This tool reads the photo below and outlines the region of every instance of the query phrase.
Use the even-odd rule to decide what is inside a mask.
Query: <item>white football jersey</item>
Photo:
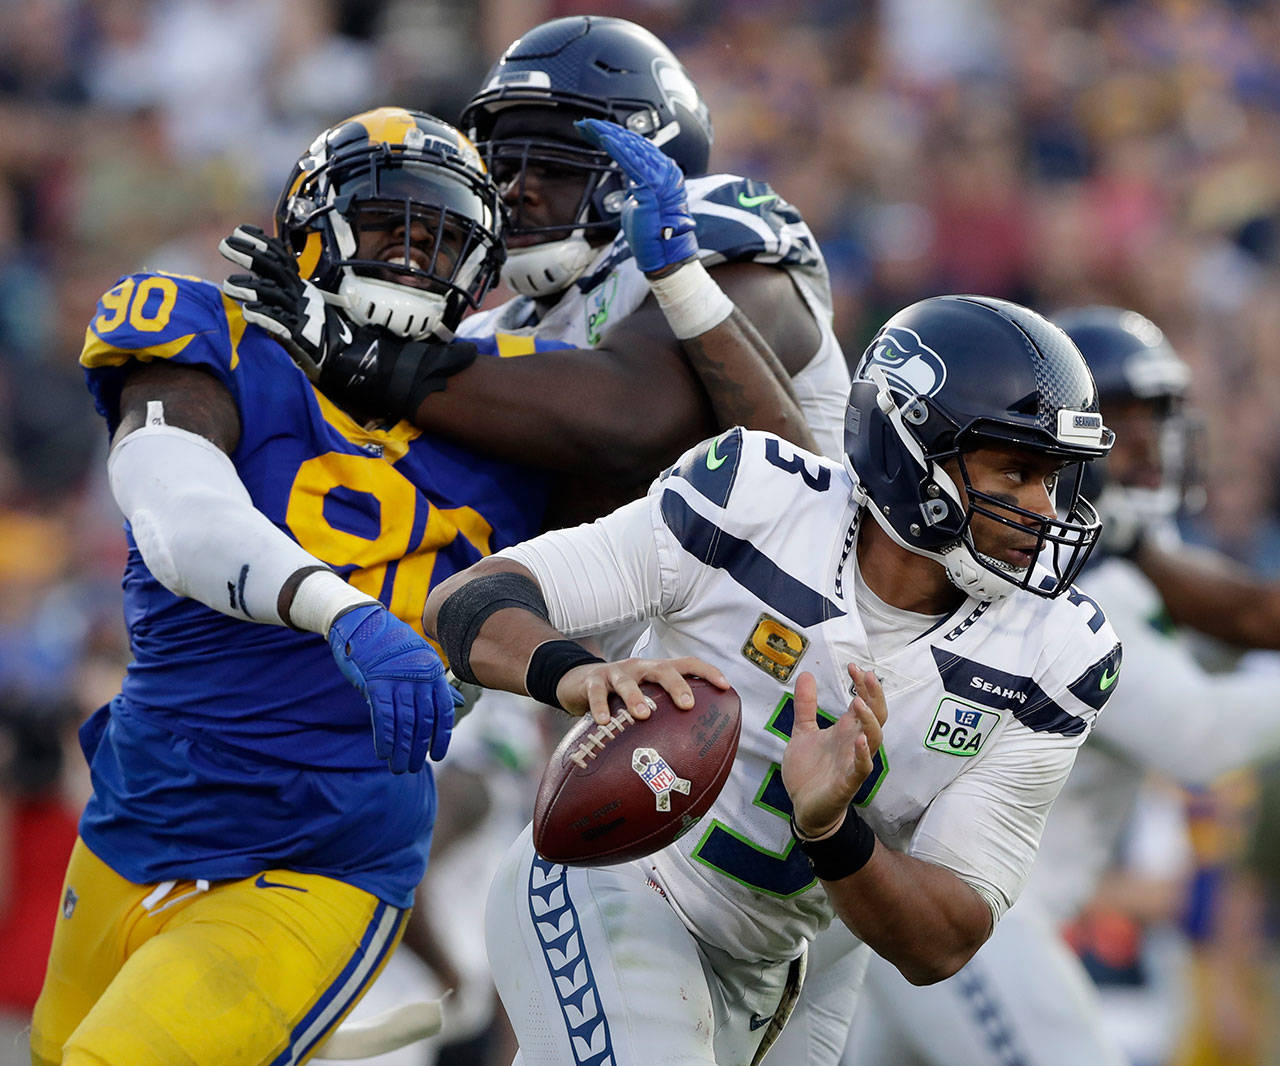
[[[850,386],[849,370],[832,328],[832,303],[827,269],[813,235],[794,207],[776,195],[768,185],[724,173],[687,181],[690,210],[696,222],[701,259],[709,268],[726,261],[751,261],[779,266],[787,271],[802,294],[821,331],[821,344],[813,359],[791,379],[799,404],[824,454],[837,459],[842,455],[844,414]],[[581,278],[567,288],[554,305],[540,316],[538,302],[522,296],[464,319],[457,332],[460,337],[502,335],[552,337],[580,348],[597,348],[611,327],[638,309],[650,293],[648,282],[638,268],[622,233],[601,249]]]
[[[788,959],[830,920],[833,910],[789,832],[790,803],[779,767],[792,724],[795,677],[806,669],[817,677],[821,717],[834,722],[850,703],[848,662],[873,667],[883,683],[889,711],[874,769],[854,801],[883,843],[951,869],[983,895],[997,918],[1017,896],[1036,849],[1044,817],[1109,691],[1119,665],[1119,645],[1097,604],[1073,591],[1053,601],[1019,592],[997,601],[968,600],[923,633],[918,630],[878,658],[872,652],[854,595],[858,513],[852,501],[853,482],[844,468],[766,434],[736,428],[693,449],[651,486],[647,496],[590,525],[549,533],[501,553],[529,567],[543,588],[555,626],[574,636],[650,616],[652,625],[638,655],[699,656],[721,667],[741,696],[743,719],[739,753],[724,789],[704,820],[669,848],[646,860],[686,925],[698,936],[739,958]]]
[[[1274,674],[1246,669],[1209,673],[1198,664],[1183,635],[1170,627],[1159,593],[1132,562],[1111,557],[1085,571],[1079,584],[1101,603],[1125,646],[1125,672],[1094,736],[1083,749],[1047,823],[1040,852],[1026,890],[1059,922],[1069,921],[1093,893],[1111,860],[1146,771],[1154,770],[1185,785],[1204,785],[1220,774],[1258,760],[1280,749],[1280,692]]]

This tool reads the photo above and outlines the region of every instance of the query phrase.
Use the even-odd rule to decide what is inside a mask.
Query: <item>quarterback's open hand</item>
[[[628,659],[615,662],[585,664],[569,670],[557,684],[557,697],[568,712],[575,715],[590,713],[599,725],[610,722],[609,696],[615,692],[621,697],[634,718],[641,720],[650,717],[650,705],[638,685],[642,682],[653,682],[661,685],[679,708],[693,707],[694,699],[686,674],[704,678],[721,689],[728,689],[731,685],[721,670],[698,658],[687,656],[675,659]]]
[[[231,262],[252,272],[228,276],[222,287],[226,294],[242,302],[245,320],[263,329],[278,340],[313,381],[318,381],[330,352],[344,350],[353,341],[353,330],[337,310],[327,305],[320,289],[299,275],[296,258],[282,241],[254,226],[242,225],[219,243],[219,252]]]
[[[800,673],[796,683],[793,730],[782,760],[783,782],[793,802],[795,825],[807,836],[820,836],[838,823],[874,766],[872,760],[881,743],[881,729],[888,715],[883,690],[873,671],[862,670],[850,663],[848,670],[859,695],[853,698],[846,713],[827,729],[819,729],[817,722],[817,685],[812,673]]]
[[[647,275],[657,275],[697,256],[696,224],[689,210],[683,174],[677,164],[651,141],[615,123],[597,119],[581,119],[574,124],[587,140],[613,157],[628,179],[629,191],[621,212],[621,227],[639,268]]]
[[[327,639],[341,672],[365,697],[371,708],[375,754],[388,762],[392,773],[420,771],[428,754],[437,762],[446,754],[453,725],[455,704],[462,698],[446,681],[445,667],[429,643],[379,604],[366,604],[344,612],[332,623]]]

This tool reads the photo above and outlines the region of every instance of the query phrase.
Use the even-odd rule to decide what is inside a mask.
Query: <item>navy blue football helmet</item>
[[[572,224],[532,225],[522,221],[518,196],[513,198],[509,233],[542,237],[541,243],[510,248],[514,275],[503,278],[526,295],[544,295],[564,289],[585,269],[592,256],[583,232],[589,230],[610,234],[617,231],[627,184],[613,158],[587,143],[573,127],[573,121],[586,116],[611,120],[653,141],[691,177],[706,174],[712,137],[710,115],[691,78],[670,50],[648,30],[624,19],[596,16],[575,16],[551,20],[532,29],[510,46],[486,76],[484,85],[463,110],[460,125],[477,145],[498,183],[522,181],[529,164],[582,175],[584,186]]]
[[[1083,355],[1095,379],[1104,413],[1110,406],[1143,404],[1158,424],[1159,440],[1159,484],[1119,484],[1105,461],[1094,465],[1090,470],[1086,488],[1094,498],[1135,515],[1148,522],[1169,519],[1199,491],[1193,471],[1196,448],[1196,427],[1184,408],[1191,372],[1155,323],[1135,311],[1103,306],[1066,309],[1054,316],[1054,321],[1069,335]]]
[[[963,295],[925,299],[895,314],[876,334],[855,370],[846,417],[845,453],[867,508],[884,531],[903,548],[943,563],[952,582],[969,595],[991,600],[1018,587],[1048,598],[1069,588],[1097,540],[1101,525],[1095,510],[1081,494],[1083,464],[1108,454],[1114,436],[1103,424],[1096,387],[1083,358],[1063,331],[1026,307],[998,299]],[[1058,516],[1046,517],[973,489],[963,454],[989,446],[1016,446],[1068,463],[1057,485]],[[969,528],[975,514],[1036,534],[1038,563],[1050,572],[1042,575],[1035,566],[1016,569],[977,550]],[[956,459],[963,484],[963,494],[942,464]]]

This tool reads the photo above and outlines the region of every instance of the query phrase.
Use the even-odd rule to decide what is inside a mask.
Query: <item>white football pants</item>
[[[547,862],[535,855],[528,826],[505,856],[490,887],[486,913],[486,942],[495,982],[521,1048],[515,1063],[532,1066],[749,1066],[786,987],[789,962],[743,962],[697,940],[683,923],[649,874],[645,861],[597,868],[571,867]]]

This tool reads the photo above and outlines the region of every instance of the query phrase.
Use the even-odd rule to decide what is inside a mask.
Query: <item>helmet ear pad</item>
[[[960,539],[966,531],[969,516],[951,479],[939,467],[938,462],[927,457],[917,441],[901,432],[880,401],[881,389],[875,382],[865,380],[852,382],[844,436],[845,450],[856,477],[868,495],[867,506],[875,511],[877,520],[903,546],[916,551],[937,552]]]

